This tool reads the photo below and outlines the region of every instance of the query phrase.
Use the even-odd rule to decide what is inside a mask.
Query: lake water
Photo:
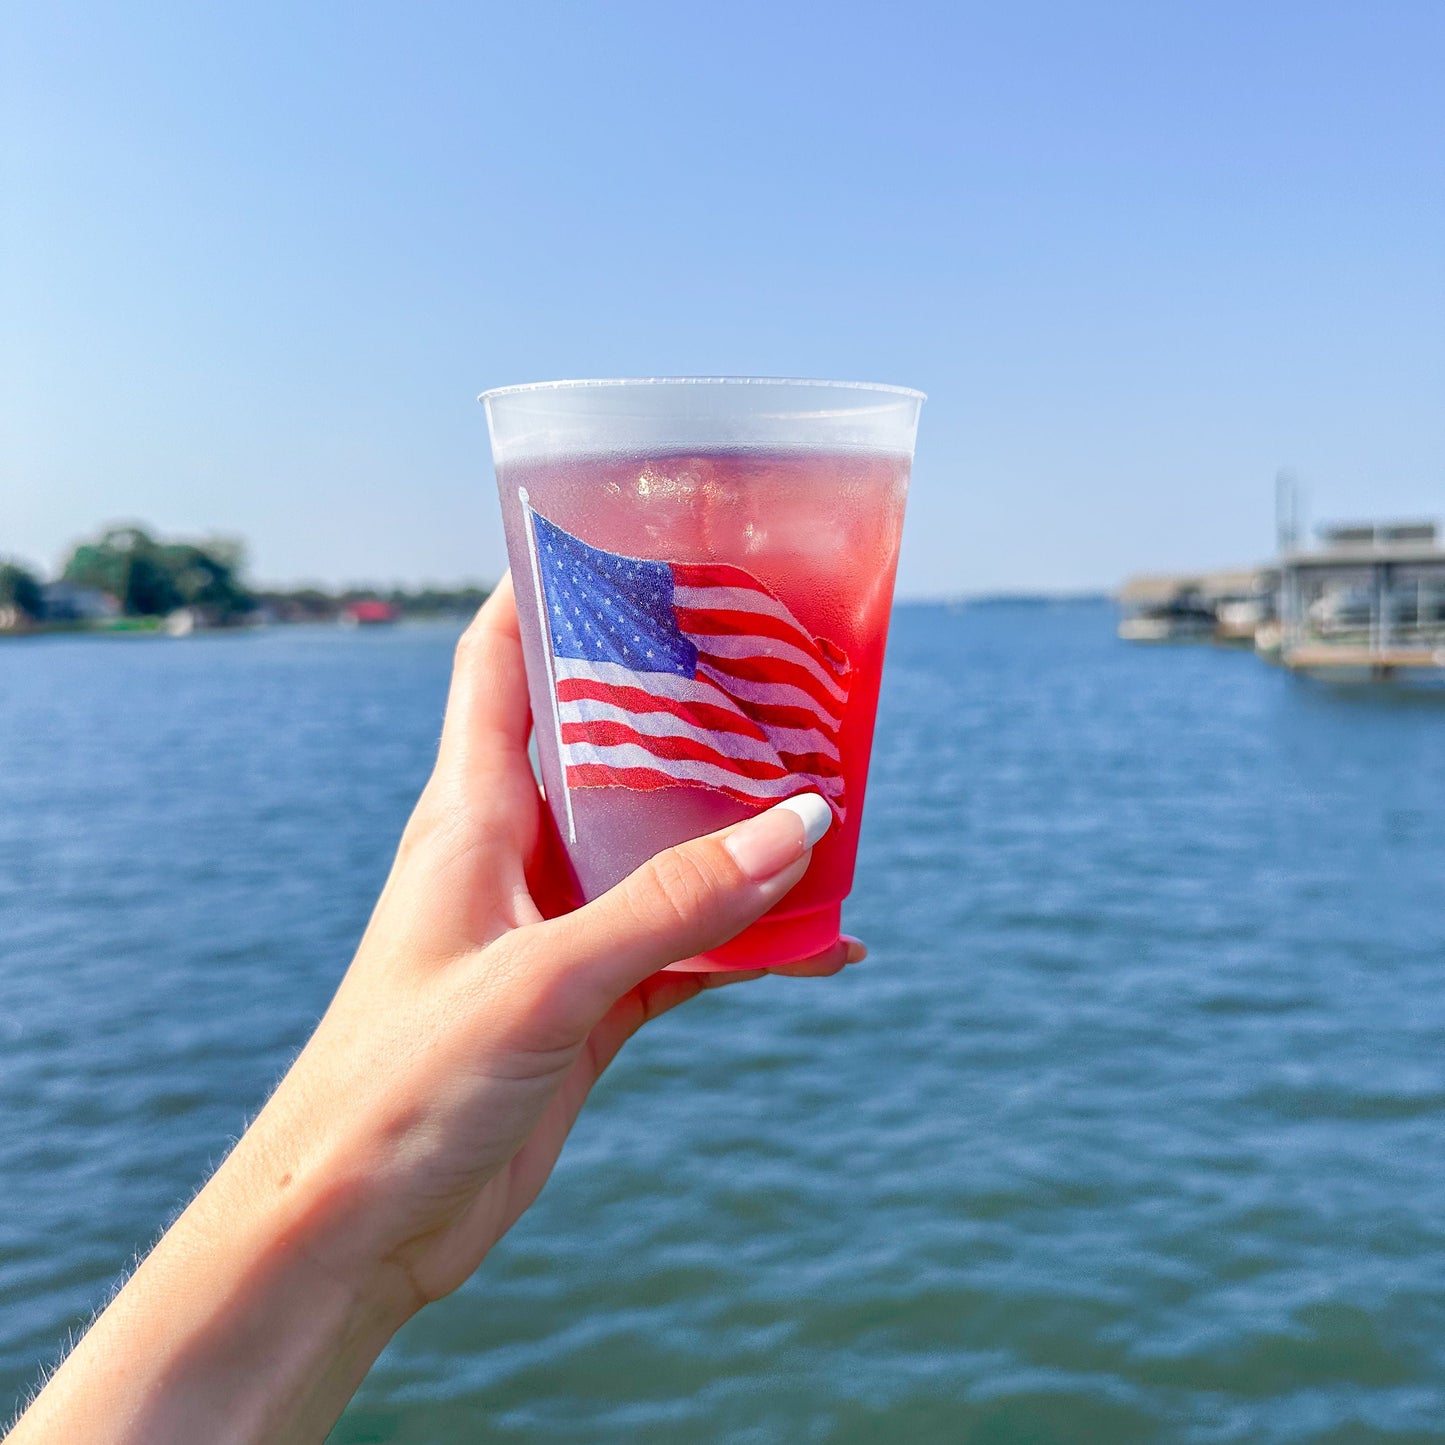
[[[384,1357],[332,1438],[341,1442],[1225,1442],[1445,1441],[1445,702],[1301,683],[1239,653],[1121,645],[1107,607],[901,609],[891,651],[850,927],[873,945],[868,962],[830,982],[770,981],[704,998],[646,1030],[602,1083],[543,1198],[466,1288],[415,1320]],[[0,1411],[21,1395],[223,1153],[314,1024],[352,951],[435,746],[454,630],[418,627],[365,635],[306,629],[171,642],[59,639],[0,647]]]

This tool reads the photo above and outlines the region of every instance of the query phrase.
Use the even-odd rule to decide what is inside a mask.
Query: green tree
[[[0,612],[11,608],[31,620],[38,620],[43,614],[43,596],[38,578],[21,564],[14,562],[0,562]]]
[[[76,547],[63,572],[66,580],[115,595],[125,613],[130,616],[163,615],[183,606],[204,607],[224,621],[250,610],[255,602],[237,575],[244,553],[241,543],[216,539],[203,544],[184,542],[159,542],[141,528],[130,526],[107,529],[97,540]]]
[[[249,609],[251,599],[238,582],[230,565],[210,551],[208,546],[184,543],[169,543],[158,548],[159,558],[171,585],[183,605],[208,607],[226,614]]]

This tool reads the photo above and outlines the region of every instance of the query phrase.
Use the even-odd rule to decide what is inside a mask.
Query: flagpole
[[[557,748],[557,760],[567,823],[568,843],[575,844],[577,840],[575,823],[566,774],[553,648],[551,624],[544,592],[532,512],[528,490],[523,487],[518,489],[518,496],[522,507],[534,583],[537,609],[543,644],[550,704]]]

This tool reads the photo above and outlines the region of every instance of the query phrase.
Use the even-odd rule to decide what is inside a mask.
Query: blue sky
[[[1312,514],[1445,513],[1445,8],[1438,3],[718,4],[84,4],[11,2],[0,25],[4,215],[0,219],[0,550],[52,567],[73,539],[107,519],[140,518],[167,532],[240,532],[263,580],[414,581],[496,576],[504,556],[477,392],[492,385],[565,376],[701,373],[808,375],[908,383],[927,391],[899,589],[910,595],[1111,585],[1126,571],[1248,561],[1271,548],[1274,472],[1289,465],[1308,487]]]

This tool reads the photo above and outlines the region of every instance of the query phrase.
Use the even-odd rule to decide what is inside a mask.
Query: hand
[[[459,1286],[541,1190],[589,1090],[621,1046],[643,1023],[707,988],[761,977],[761,973],[659,973],[668,964],[724,943],[774,905],[802,876],[830,814],[820,798],[791,800],[730,829],[665,851],[597,901],[566,913],[556,841],[526,753],[530,724],[517,615],[506,579],[461,640],[437,765],[420,799],[357,955],[314,1036],[235,1150],[97,1323],[19,1425],[12,1441],[321,1440],[393,1331],[416,1310]],[[846,939],[822,956],[777,972],[825,976],[864,956],[861,944]]]
[[[511,580],[505,579],[460,643],[438,763],[412,818],[361,948],[327,1015],[254,1131],[266,1140],[267,1180],[274,1188],[350,1175],[364,1197],[373,1254],[400,1275],[418,1306],[456,1289],[541,1190],[588,1092],[625,1041],[645,1022],[707,988],[764,976],[760,973],[659,973],[665,965],[725,942],[775,904],[802,876],[810,860],[803,820],[792,809],[775,809],[734,829],[666,851],[595,903],[547,921],[561,900],[555,838],[527,756],[530,717]],[[778,973],[830,975],[864,954],[861,944],[846,939],[821,956]],[[817,798],[816,815],[826,828],[827,807]]]

